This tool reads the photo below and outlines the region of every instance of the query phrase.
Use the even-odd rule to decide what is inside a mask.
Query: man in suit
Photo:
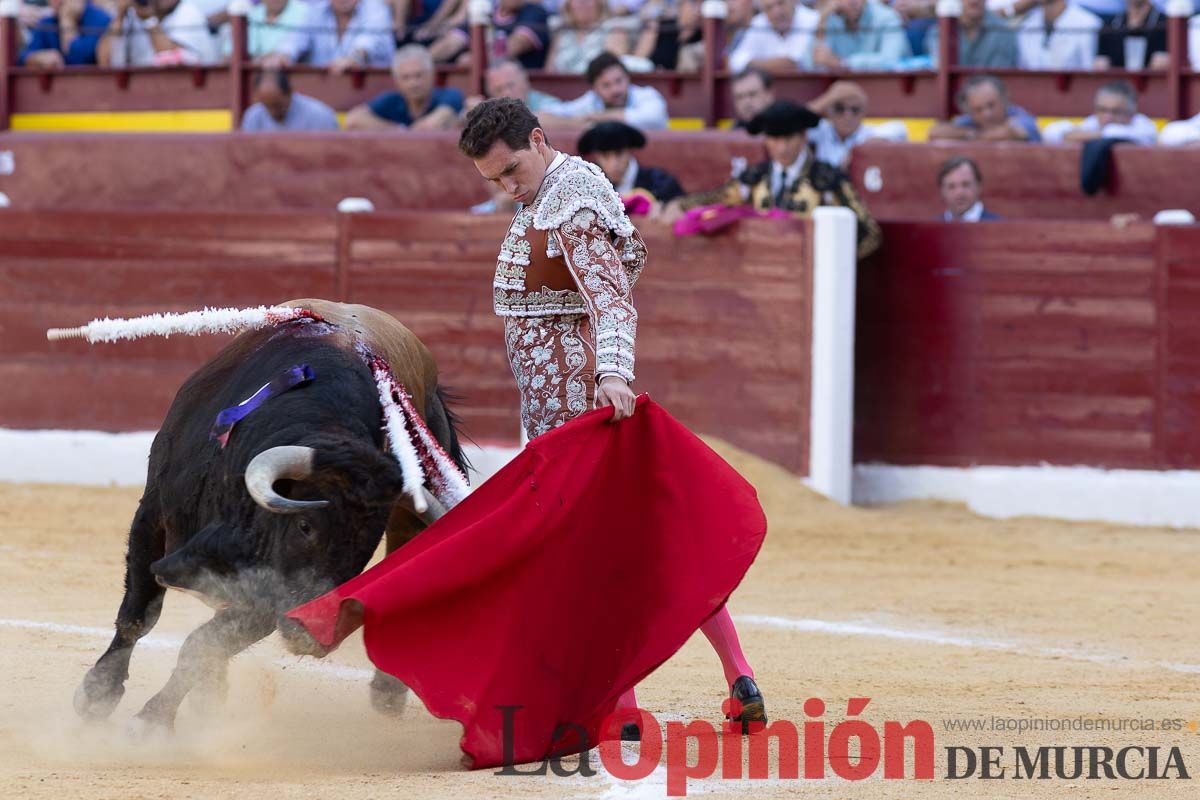
[[[636,128],[622,122],[611,120],[599,123],[586,131],[578,140],[577,151],[579,156],[598,165],[612,183],[621,197],[625,198],[638,190],[648,193],[656,203],[664,204],[684,194],[679,182],[668,172],[659,168],[642,166],[634,156],[634,151],[643,148],[647,142],[644,134]]]
[[[938,178],[939,191],[946,208],[941,219],[945,221],[975,222],[1001,219],[1000,217],[986,209],[981,198],[982,190],[982,175],[977,163],[967,157],[957,156],[946,160],[939,169]]]
[[[669,221],[688,209],[710,205],[740,206],[748,205],[759,211],[779,209],[807,218],[819,206],[844,206],[853,211],[858,219],[857,234],[857,254],[859,258],[867,257],[878,248],[882,240],[881,230],[858,195],[847,175],[835,166],[817,160],[809,145],[807,132],[819,124],[821,117],[810,109],[790,101],[777,101],[756,116],[747,127],[749,133],[764,136],[768,159],[748,167],[738,176],[712,191],[689,195],[672,202],[664,214]]]

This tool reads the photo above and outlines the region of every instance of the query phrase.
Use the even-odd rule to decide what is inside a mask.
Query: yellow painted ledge
[[[227,132],[231,130],[231,116],[228,110],[179,110],[175,111],[87,112],[40,114],[14,114],[11,118],[11,129],[17,131],[44,132],[110,132],[114,133],[161,132],[190,133]],[[927,142],[929,129],[937,122],[932,118],[906,118],[902,120],[907,127],[910,142]],[[670,130],[703,130],[701,118],[675,118],[670,121]],[[1061,118],[1079,122],[1082,117],[1038,117],[1039,127]],[[731,120],[722,120],[718,127],[727,130],[731,125]],[[1155,119],[1156,124],[1160,129],[1169,120]],[[880,123],[883,119],[868,118],[867,123]],[[339,121],[344,120],[344,115],[339,113]]]
[[[54,132],[111,132],[115,133],[160,132],[192,133],[205,132],[228,132],[231,127],[231,113],[227,110],[179,110],[171,111],[87,112],[32,114],[13,114],[10,124],[13,131]]]

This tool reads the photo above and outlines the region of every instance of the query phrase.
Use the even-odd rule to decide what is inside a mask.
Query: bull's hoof
[[[140,744],[156,740],[167,739],[173,732],[173,726],[171,722],[149,714],[143,711],[128,721],[125,727],[125,736],[129,741]]]
[[[407,700],[409,690],[405,684],[393,676],[377,670],[370,686],[370,698],[372,706],[380,713],[391,716],[398,716],[403,713]]]
[[[85,720],[96,720],[107,719],[122,699],[125,689],[123,683],[114,683],[99,676],[93,671],[89,671],[74,693],[73,702],[76,713]]]
[[[277,627],[285,647],[291,654],[301,656],[312,656],[323,659],[331,650],[323,645],[311,636],[305,627],[295,620],[284,617],[278,623]]]

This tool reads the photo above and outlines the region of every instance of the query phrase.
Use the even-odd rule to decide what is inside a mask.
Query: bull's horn
[[[441,502],[424,487],[422,487],[421,491],[427,507],[425,512],[418,512],[418,516],[428,525],[431,525],[446,513],[446,509]]]
[[[328,506],[329,502],[324,500],[310,501],[293,500],[279,495],[274,488],[274,483],[282,478],[303,479],[312,475],[315,449],[302,446],[277,446],[259,453],[248,463],[245,474],[245,483],[248,491],[258,505],[274,513],[290,514]]]

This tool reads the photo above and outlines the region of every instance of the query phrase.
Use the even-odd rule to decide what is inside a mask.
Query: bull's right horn
[[[248,463],[245,474],[245,483],[248,491],[258,505],[274,513],[290,514],[328,506],[329,502],[325,500],[307,501],[294,500],[279,495],[274,488],[274,482],[283,479],[305,479],[313,473],[314,448],[299,446],[277,446],[259,453]]]

